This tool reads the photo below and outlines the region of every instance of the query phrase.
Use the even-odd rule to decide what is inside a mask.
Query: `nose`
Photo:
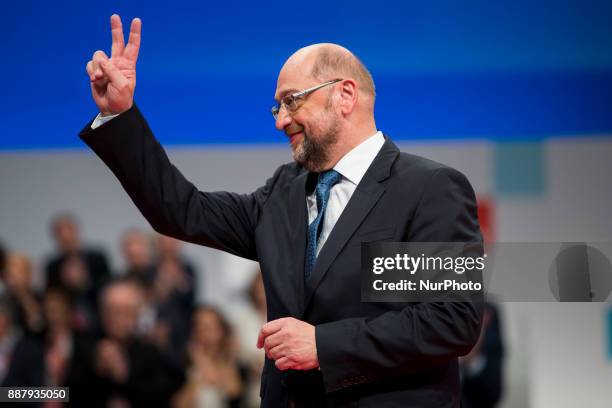
[[[282,131],[290,124],[292,119],[290,115],[288,114],[286,109],[284,107],[279,110],[276,120],[275,125],[277,129],[277,130]]]

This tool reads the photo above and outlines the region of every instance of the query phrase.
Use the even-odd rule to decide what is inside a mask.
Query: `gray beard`
[[[294,154],[294,160],[310,171],[319,172],[326,169],[325,167],[329,162],[330,149],[337,143],[339,130],[338,121],[334,118],[330,126],[320,140],[315,140],[307,135],[304,130],[304,139],[301,146],[297,148]]]

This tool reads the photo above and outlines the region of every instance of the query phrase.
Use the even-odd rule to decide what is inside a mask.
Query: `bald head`
[[[130,337],[136,330],[139,314],[145,301],[142,289],[135,284],[129,281],[117,281],[108,285],[101,294],[101,319],[104,330],[108,336],[117,340],[124,340]]]
[[[143,305],[143,296],[142,289],[136,284],[128,280],[119,280],[109,283],[104,289],[101,294],[102,304],[106,305],[109,304],[125,306],[127,308],[132,308],[137,310]]]
[[[322,82],[338,78],[353,78],[357,83],[360,91],[374,99],[375,97],[375,87],[373,79],[370,73],[362,62],[349,50],[339,45],[331,43],[321,43],[304,47],[295,52],[286,62],[282,69],[298,69],[305,75],[311,76]]]
[[[369,95],[373,98],[375,97],[375,86],[371,74],[364,65],[355,55],[345,48],[335,44],[319,44],[314,46],[316,53],[311,75],[322,81],[333,78],[354,78],[356,81],[361,91]]]

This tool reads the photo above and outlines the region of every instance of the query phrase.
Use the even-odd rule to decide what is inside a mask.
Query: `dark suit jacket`
[[[93,290],[98,290],[106,283],[110,276],[110,272],[106,256],[101,252],[94,249],[83,249],[72,255],[81,257],[87,268],[91,285]],[[47,262],[46,268],[47,286],[64,286],[61,277],[61,269],[69,254],[57,254]]]
[[[66,386],[70,388],[70,402],[67,406],[76,407],[107,407],[111,399],[119,398],[129,402],[131,407],[169,407],[173,394],[177,392],[184,381],[183,372],[173,364],[153,345],[136,338],[124,346],[130,371],[127,381],[123,383],[118,383],[108,378],[99,376],[95,370],[96,352],[98,341],[93,340],[88,343],[86,348],[75,349],[72,360],[72,367],[66,379]]]
[[[457,357],[470,351],[479,334],[481,315],[477,307],[470,303],[361,303],[360,298],[360,243],[375,241],[481,241],[474,194],[466,178],[457,171],[426,159],[403,153],[388,139],[359,184],[321,251],[310,279],[304,283],[304,263],[307,231],[306,186],[310,173],[296,163],[281,165],[264,185],[252,194],[238,194],[227,192],[200,192],[171,164],[135,105],[126,112],[95,130],[85,127],[79,135],[111,169],[142,213],[157,231],[180,239],[215,248],[259,262],[262,269],[270,320],[291,316],[316,325],[316,340],[320,370],[282,372],[276,369],[273,361],[267,360],[262,375],[261,397],[263,407],[285,407],[290,399],[294,406],[330,407],[347,406],[374,407],[451,407],[459,405],[460,391]]]
[[[46,359],[47,345],[45,340],[46,332],[33,335],[25,335],[17,344],[12,354],[9,370],[2,384],[5,387],[40,387],[51,386],[47,381],[47,366]],[[83,333],[73,332],[71,342],[71,356],[67,359],[62,383],[52,385],[64,387],[70,386],[70,379],[81,376],[78,367],[87,361],[84,357],[86,352],[91,349],[94,339]],[[27,407],[43,407],[45,403],[21,403],[20,406]],[[72,388],[70,394],[71,402],[73,397],[72,390],[78,394],[79,390]]]
[[[110,271],[105,253],[95,249],[83,248],[72,254],[65,254],[59,253],[49,260],[46,266],[46,287],[59,287],[67,289],[73,296],[74,300],[74,306],[80,314],[84,316],[80,324],[82,330],[96,330],[98,327],[97,304],[100,291],[110,278]],[[76,291],[72,288],[66,286],[61,277],[61,271],[64,264],[71,256],[76,256],[81,258],[85,265],[87,270],[89,282],[89,286],[81,291]]]

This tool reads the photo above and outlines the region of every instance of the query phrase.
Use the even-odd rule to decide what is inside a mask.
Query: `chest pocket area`
[[[370,229],[365,231],[361,231],[354,236],[351,240],[349,246],[359,246],[363,243],[368,243],[382,241],[392,240],[395,236],[396,226],[392,226],[390,227],[382,227]]]

